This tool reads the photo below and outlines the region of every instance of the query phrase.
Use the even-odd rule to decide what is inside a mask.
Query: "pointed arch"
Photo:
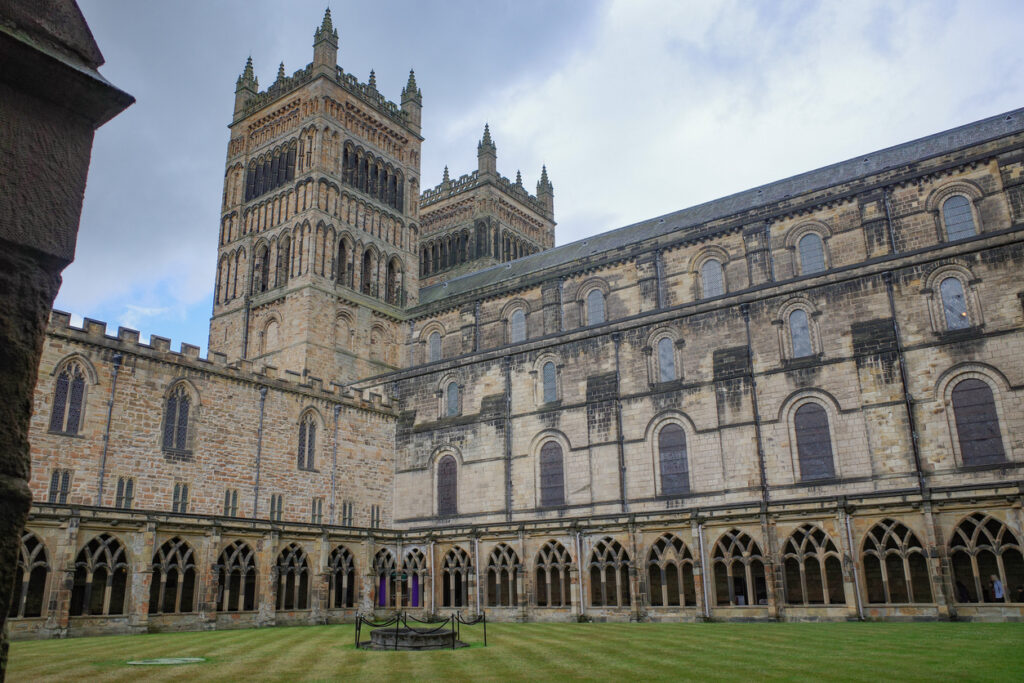
[[[218,583],[217,604],[219,610],[228,612],[243,611],[251,611],[256,609],[257,570],[254,552],[248,544],[241,540],[235,540],[227,545],[222,551],[214,568],[218,574]]]
[[[648,588],[651,607],[692,606],[696,605],[696,596],[694,574],[694,559],[691,550],[677,535],[667,532],[660,536],[651,547],[647,559]]]
[[[865,535],[862,546],[862,564],[864,571],[864,581],[868,604],[888,604],[927,603],[933,601],[926,552],[917,535],[903,523],[892,519],[884,519],[873,526]]]
[[[445,554],[442,564],[441,576],[442,586],[442,607],[469,607],[469,578],[473,568],[469,554],[459,546],[454,546]]]
[[[624,607],[631,605],[630,591],[629,570],[632,565],[628,552],[618,541],[610,537],[605,537],[596,544],[590,556],[589,568],[591,601],[591,606]]]
[[[76,558],[70,609],[70,616],[91,615],[100,615],[104,616],[124,614],[126,610],[127,589],[130,568],[128,556],[124,544],[116,537],[107,533],[102,533],[87,542],[79,552]]]
[[[309,569],[306,553],[301,545],[293,542],[287,544],[278,555],[275,567],[277,587],[276,610],[304,610],[309,608]]]
[[[18,560],[15,571],[10,610],[8,614],[9,618],[42,617],[46,609],[48,594],[48,577],[50,568],[45,544],[33,532],[25,530],[21,537]]]
[[[152,562],[152,577],[150,587],[149,614],[169,613],[187,613],[195,611],[196,600],[197,596],[195,555],[193,549],[185,540],[176,536],[164,542],[154,554]]]
[[[765,578],[764,561],[760,545],[748,534],[738,529],[734,528],[724,532],[713,547],[711,557],[714,579],[716,604],[720,606],[742,606],[767,604],[767,586]]]

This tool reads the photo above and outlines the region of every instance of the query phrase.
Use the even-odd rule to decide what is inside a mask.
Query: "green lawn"
[[[678,678],[729,680],[841,679],[846,680],[1024,680],[1024,624],[919,623],[735,624],[615,624],[488,624],[488,648],[483,647],[480,627],[462,630],[463,639],[474,646],[456,651],[416,652],[366,652],[353,649],[353,626],[346,625],[86,638],[12,643],[10,657],[9,681],[117,681],[194,679],[203,681],[381,679],[506,680],[575,679],[653,680]],[[126,660],[172,656],[208,658],[204,663],[174,666],[126,666]]]

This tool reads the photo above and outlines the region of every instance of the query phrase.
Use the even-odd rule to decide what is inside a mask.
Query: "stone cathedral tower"
[[[377,374],[399,365],[399,310],[416,303],[418,291],[418,211],[422,97],[411,71],[398,106],[378,91],[373,71],[365,84],[337,65],[338,35],[328,10],[314,36],[312,63],[288,76],[282,63],[273,85],[261,92],[250,58],[238,80],[225,175],[216,285],[209,343],[209,350],[226,354],[229,361],[245,361],[339,383]]]

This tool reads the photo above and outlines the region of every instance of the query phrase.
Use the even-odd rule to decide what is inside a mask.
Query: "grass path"
[[[1024,624],[894,623],[759,624],[542,624],[488,624],[489,647],[483,648],[481,628],[463,629],[463,639],[473,647],[452,652],[368,652],[353,649],[354,627],[343,625],[18,642],[11,644],[9,681],[165,681],[191,679],[206,681],[383,680],[674,680],[685,679],[733,681],[818,680],[878,681],[973,680],[981,681],[1024,680]],[[205,663],[162,667],[126,666],[126,660],[175,656],[206,657]]]

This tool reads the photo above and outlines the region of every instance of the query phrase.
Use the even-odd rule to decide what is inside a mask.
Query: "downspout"
[[[340,404],[334,407],[334,418],[335,424],[332,454],[331,489],[332,493],[330,508],[330,517],[332,525],[336,523],[336,482],[337,460],[337,449],[339,430],[339,419],[341,408]]]
[[[655,264],[656,288],[656,301],[657,309],[662,309],[665,304],[664,288],[662,265],[662,253],[659,248],[655,253],[654,266]]]
[[[612,338],[615,349],[615,373],[616,385],[615,408],[619,473],[620,495],[620,503],[622,512],[628,512],[628,507],[626,489],[626,468],[624,452],[624,443],[620,383],[621,379],[620,366],[620,351],[621,337],[620,333],[612,333]]]
[[[98,491],[97,506],[103,507],[103,493],[106,463],[109,445],[109,439],[112,420],[112,413],[117,380],[123,356],[120,354],[116,354],[112,357],[113,367],[111,390],[107,404],[107,418],[103,441],[103,445],[98,482]]]
[[[761,430],[761,423],[757,398],[757,385],[753,365],[753,357],[750,326],[749,304],[745,303],[740,306],[745,325],[746,341],[748,352],[748,374],[751,384],[751,403],[755,426],[755,437],[758,459],[762,505],[762,512],[766,509],[769,498],[766,476],[766,469]]]
[[[473,351],[475,352],[480,350],[480,321],[481,303],[478,299],[475,303],[474,312],[474,340]]]
[[[585,615],[585,608],[583,586],[583,573],[581,551],[581,532],[577,530],[576,533],[576,551],[578,574],[579,609],[580,616]]]
[[[770,281],[774,281],[775,279],[773,254],[771,246],[771,242],[770,221],[766,220],[764,225],[765,241],[765,247],[767,256],[767,260],[769,272],[769,277]]]
[[[855,555],[851,526],[848,512],[844,511],[844,518],[847,541],[851,554],[851,565],[855,587],[855,597],[859,620],[864,621],[864,615],[860,592],[860,586]]]
[[[436,589],[435,584],[435,540],[430,540],[430,573],[431,579],[430,602],[430,610],[431,614],[435,614],[435,601],[434,594]]]
[[[887,231],[889,242],[890,252],[894,255],[897,253],[895,239],[888,188],[889,187],[883,188],[883,201],[886,219]]]
[[[480,595],[481,591],[480,580],[479,544],[479,536],[474,537],[474,553],[475,555],[474,566],[476,581],[475,591],[476,605],[476,614],[481,615],[481,602]]]
[[[244,311],[243,322],[243,329],[241,357],[243,359],[247,358],[248,354],[249,327],[250,313],[250,298],[248,293],[246,293],[243,298]]]
[[[704,615],[705,619],[710,619],[709,596],[708,590],[709,566],[707,563],[707,559],[704,540],[704,533],[703,522],[698,522],[698,542],[701,559],[702,569],[702,591],[704,599]]]
[[[919,436],[913,409],[913,400],[908,388],[905,358],[896,315],[891,271],[887,271],[881,274],[886,288],[896,346],[897,358],[899,364],[901,385],[911,438],[912,451],[920,495],[924,499],[928,499],[927,487],[922,469],[919,445]]]
[[[512,484],[512,474],[511,470],[512,452],[511,421],[511,357],[506,356],[504,360],[505,380],[505,409],[504,432],[505,458],[505,503],[506,521],[511,522]]]
[[[260,484],[262,440],[264,417],[265,401],[268,387],[262,386],[259,388],[260,400],[260,406],[258,426],[255,470],[253,517],[256,518],[258,513],[258,505]]]

